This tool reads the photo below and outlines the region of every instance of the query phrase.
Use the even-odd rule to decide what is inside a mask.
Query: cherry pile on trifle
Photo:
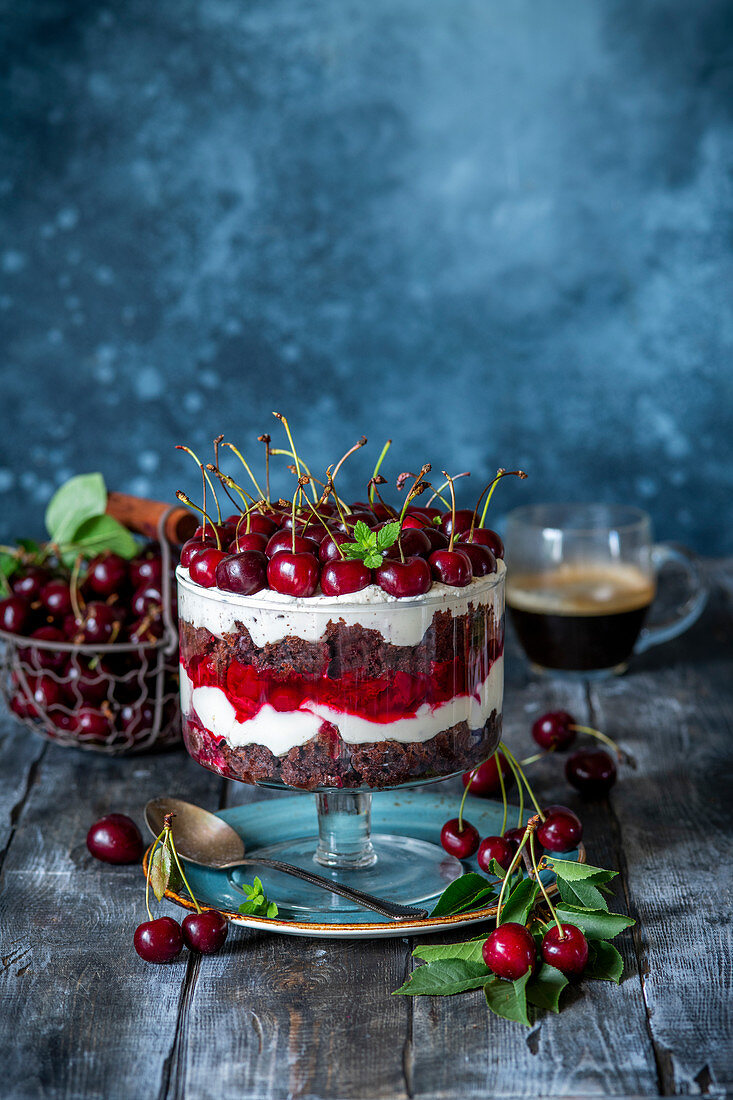
[[[390,443],[386,444],[368,484],[367,500],[349,503],[338,494],[334,481],[344,461],[367,442],[364,436],[319,482],[299,458],[287,420],[279,414],[291,448],[274,450],[265,434],[266,482],[264,491],[239,451],[220,437],[215,442],[215,462],[200,467],[212,498],[216,486],[242,505],[236,513],[223,520],[219,505],[199,508],[181,491],[176,496],[202,513],[204,523],[182,549],[178,575],[183,732],[188,751],[199,763],[233,780],[305,789],[374,789],[445,776],[475,765],[493,753],[500,739],[503,689],[504,579],[503,545],[498,535],[484,525],[487,505],[504,470],[486,487],[474,509],[456,510],[453,476],[435,489],[427,479],[429,463],[416,474],[400,474],[396,484],[404,499],[398,508],[385,502],[380,491],[387,481],[378,473]],[[272,453],[292,457],[295,486],[291,501],[269,498],[269,460]],[[219,452],[226,445],[241,458],[248,476],[248,489],[220,470]],[[414,502],[425,493],[429,500],[420,508]]]

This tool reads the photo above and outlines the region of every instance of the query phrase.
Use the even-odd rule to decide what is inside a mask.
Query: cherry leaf
[[[69,542],[73,534],[85,520],[104,514],[107,503],[107,490],[101,472],[74,476],[65,482],[56,492],[49,503],[45,515],[45,523],[51,540],[56,543]]]
[[[556,876],[570,882],[582,880],[589,880],[597,886],[608,882],[617,876],[618,872],[610,871],[587,864],[560,859],[553,856],[544,856],[544,863],[551,867],[555,872]]]
[[[621,981],[624,966],[622,957],[614,945],[603,940],[597,940],[589,945],[589,960],[583,976],[590,979],[611,981],[617,984]]]
[[[482,987],[491,973],[484,963],[471,962],[463,959],[452,958],[436,960],[416,969],[399,989],[395,990],[395,994],[418,995],[450,995]]]
[[[432,918],[453,915],[484,907],[497,895],[496,887],[488,880],[473,872],[469,872],[450,883],[437,902],[431,914]]]
[[[537,882],[526,877],[514,888],[509,896],[502,905],[499,924],[514,922],[521,924],[525,924],[539,891]]]
[[[528,1015],[526,987],[531,975],[531,969],[521,978],[512,982],[495,977],[484,986],[484,992],[488,1006],[492,1012],[501,1017],[523,1024],[527,1027],[531,1026]]]
[[[569,980],[561,971],[544,962],[527,987],[526,992],[527,1000],[535,1006],[549,1010],[555,1013],[559,1012],[559,998],[564,988],[569,984]]]
[[[164,897],[169,882],[171,869],[171,855],[166,843],[161,843],[154,853],[150,863],[149,874],[150,884],[157,900],[161,901]]]
[[[437,945],[422,945],[413,950],[413,957],[419,958],[427,962],[431,962],[444,959],[459,959],[469,962],[481,963],[483,959],[482,949],[487,937],[482,936],[462,943]]]
[[[131,559],[139,551],[139,546],[129,530],[108,514],[88,518],[81,523],[66,544],[62,544],[62,558],[68,564],[72,564],[79,554],[87,558],[93,557],[102,552],[113,552],[126,559]]]
[[[587,880],[579,880],[572,883],[558,876],[557,881],[558,891],[562,900],[568,903],[586,908],[608,910],[607,902],[597,887],[591,882]]]
[[[601,909],[588,909],[563,902],[556,906],[557,915],[561,922],[576,925],[588,939],[603,940],[613,938],[622,931],[635,923],[634,919],[621,914],[611,913]]]

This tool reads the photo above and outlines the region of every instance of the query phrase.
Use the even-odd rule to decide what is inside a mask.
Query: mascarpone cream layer
[[[250,720],[239,721],[233,706],[221,688],[204,686],[195,688],[184,667],[180,666],[181,704],[184,715],[190,715],[194,711],[205,728],[218,737],[223,737],[232,748],[255,744],[266,746],[276,757],[316,737],[322,722],[331,722],[338,730],[343,740],[351,745],[390,740],[406,743],[424,742],[456,724],[466,720],[470,729],[480,729],[493,712],[501,713],[503,698],[503,657],[499,657],[493,664],[478,693],[479,697],[462,695],[437,706],[422,703],[414,716],[389,723],[374,722],[305,699],[297,711],[279,712],[266,703]]]
[[[505,564],[499,559],[496,574],[474,579],[463,589],[435,583],[429,592],[417,597],[402,599],[390,596],[376,585],[371,585],[359,592],[333,597],[318,595],[307,598],[295,598],[267,589],[248,597],[202,587],[191,581],[187,569],[177,568],[179,617],[196,628],[204,627],[217,637],[237,631],[236,623],[241,623],[250,633],[253,643],[258,647],[279,642],[292,634],[308,642],[318,641],[323,635],[329,620],[343,621],[348,625],[359,624],[366,629],[377,630],[388,643],[400,646],[419,645],[431,623],[435,612],[448,610],[455,618],[466,614],[469,604],[493,607],[498,619],[503,611]]]

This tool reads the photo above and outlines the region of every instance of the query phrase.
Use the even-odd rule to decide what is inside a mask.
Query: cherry
[[[459,509],[455,511],[455,534],[457,536],[469,530],[474,520],[474,511],[470,509]],[[440,527],[447,536],[450,536],[454,529],[454,523],[452,517],[452,511],[449,510],[442,515],[440,521]]]
[[[76,733],[76,716],[67,712],[66,710],[58,708],[52,708],[49,712],[48,716],[51,724],[55,729],[61,732],[65,732]]]
[[[422,532],[429,542],[431,547],[431,551],[447,549],[449,545],[449,538],[438,527],[427,527],[422,530]]]
[[[220,561],[217,567],[215,576],[216,584],[222,590],[244,595],[250,595],[266,587],[267,583],[267,572],[268,560],[263,551],[251,549],[242,551]],[[260,535],[251,537],[264,537]]]
[[[11,596],[0,601],[0,629],[12,633],[21,634],[29,621],[31,614],[30,605],[26,599],[20,596]]]
[[[568,712],[561,710],[544,714],[533,723],[531,732],[534,739],[539,746],[546,750],[562,751],[568,748],[576,738],[576,732],[572,727],[576,724],[575,720]]]
[[[347,542],[353,541],[350,535],[340,532],[335,532],[325,535],[321,541],[319,549],[319,559],[324,564],[330,561],[340,560],[340,556],[338,547]]]
[[[337,596],[355,592],[362,590],[372,583],[372,573],[363,562],[357,559],[351,560],[343,560],[339,558],[328,563],[324,567],[321,574],[321,588],[324,595],[329,596]]]
[[[408,506],[402,525],[402,529],[422,529],[433,526],[430,517],[422,510]]]
[[[264,554],[268,540],[268,536],[260,532],[254,532],[247,533],[240,533],[231,543],[228,549],[230,554],[240,553],[246,551],[256,551]]]
[[[459,542],[457,544],[461,553],[468,557],[472,567],[472,572],[474,577],[479,577],[489,575],[497,571],[497,564],[493,552],[487,547],[477,543]]]
[[[255,512],[249,512],[249,532],[263,534],[268,538],[278,530],[279,524],[271,517]],[[230,520],[235,518],[235,528],[241,534],[247,533],[248,527],[248,521],[246,516],[239,521],[240,517],[230,517]]]
[[[118,720],[123,732],[130,737],[134,737],[153,729],[155,718],[155,705],[147,700],[136,704],[127,704],[123,706],[119,714]]]
[[[572,754],[566,762],[565,773],[570,784],[583,794],[587,796],[594,797],[606,794],[616,781],[617,775],[616,765],[612,757],[606,752],[600,749],[593,750],[581,750]]]
[[[159,553],[150,550],[146,555],[135,558],[129,564],[129,571],[130,581],[135,589],[152,584],[160,586],[162,579],[162,561]]]
[[[559,970],[569,978],[576,978],[580,976],[587,965],[589,954],[589,946],[585,936],[579,928],[570,924],[562,924],[562,938],[556,923],[544,935],[541,946],[541,953],[543,961]]]
[[[138,955],[146,961],[156,963],[167,963],[179,956],[184,944],[181,926],[171,917],[166,916],[142,923],[134,932],[134,946]]]
[[[467,531],[461,535],[461,541],[487,546],[492,552],[496,559],[503,559],[505,555],[504,545],[499,535],[491,529],[479,527],[475,527],[472,534]]]
[[[198,913],[191,913],[182,921],[182,932],[184,941],[189,948],[205,954],[213,954],[221,948],[227,938],[228,928],[228,923],[219,911],[213,909],[209,909]]]
[[[96,821],[89,829],[86,840],[87,848],[96,859],[113,864],[126,864],[138,862],[142,857],[143,841],[140,831],[135,823],[129,816],[118,813],[111,813]]]
[[[23,573],[14,577],[11,582],[12,591],[15,595],[23,597],[33,603],[40,598],[41,590],[51,577],[48,571],[37,567],[30,567]]]
[[[152,610],[161,608],[163,600],[161,588],[156,585],[150,584],[136,590],[133,594],[130,603],[130,608],[134,615],[141,617],[147,614]]]
[[[478,831],[467,820],[463,819],[462,828],[459,828],[459,819],[455,818],[448,821],[442,827],[440,836],[441,844],[448,853],[459,859],[465,859],[473,855],[478,850],[480,839]]]
[[[418,556],[427,558],[430,554],[432,550],[432,545],[428,536],[423,530],[412,528],[405,529],[403,526],[399,539],[403,554],[407,557]]]
[[[218,533],[220,541],[224,542],[231,537],[231,529],[224,524],[211,525],[208,521],[204,526],[200,526],[195,529],[192,538],[211,538],[215,545],[216,541],[216,537],[215,530]]]
[[[319,575],[319,565],[312,553],[302,552],[293,553],[283,550],[275,553],[267,565],[267,577],[270,588],[281,593],[296,597],[308,597],[314,594],[318,585]]]
[[[430,554],[429,562],[433,578],[452,587],[465,587],[471,582],[473,575],[471,562],[467,555],[460,550],[453,550],[448,549],[434,551]]]
[[[85,705],[76,712],[76,732],[85,738],[92,740],[105,739],[111,733],[111,722],[108,716],[102,711]]]
[[[32,666],[36,668],[58,671],[63,667],[67,659],[67,653],[62,651],[54,651],[33,647],[28,649],[23,648],[22,655],[24,659],[28,659]],[[66,636],[62,630],[52,626],[43,626],[32,632],[31,638],[50,643],[57,642],[66,643]]]
[[[519,849],[526,831],[525,827],[517,827],[505,830],[504,838],[515,846],[515,851]],[[541,847],[537,842],[535,833],[535,852],[538,857],[541,851]]]
[[[485,963],[498,977],[513,981],[522,977],[536,965],[536,950],[533,938],[525,926],[514,922],[508,922],[497,927],[489,936],[483,945],[482,952]]]
[[[92,602],[87,605],[84,621],[82,625],[82,632],[85,641],[91,644],[104,644],[111,641],[119,622],[117,611],[107,604],[99,602]]]
[[[500,761],[501,770],[507,786],[511,781],[512,777],[511,769],[505,757],[495,754],[472,771],[465,772],[462,777],[464,788],[470,784],[470,794],[485,797],[500,793],[501,789],[498,770]]]
[[[399,598],[406,598],[416,596],[427,592],[432,584],[430,568],[426,560],[420,557],[410,557],[403,562],[399,559],[388,558],[375,570],[375,578],[380,587],[390,595]]]
[[[203,587],[208,588],[214,587],[216,583],[216,570],[219,564],[227,555],[221,550],[211,547],[207,547],[195,552],[191,557],[189,563],[189,575],[193,581]]]
[[[552,852],[566,852],[577,847],[583,832],[582,825],[578,817],[571,811],[559,809],[546,814],[545,819],[536,830],[536,836],[544,848]]]
[[[185,568],[189,568],[193,554],[200,550],[207,548],[216,548],[216,540],[212,538],[203,539],[199,538],[191,538],[184,543],[181,549],[180,558],[180,564]]]
[[[77,697],[86,703],[101,703],[107,696],[111,682],[108,676],[103,675],[98,664],[91,666],[90,659],[81,654],[75,654],[67,663],[64,673],[64,679],[71,688],[72,695]]]
[[[128,569],[127,562],[121,556],[110,552],[96,557],[90,561],[87,573],[87,583],[94,593],[106,597],[118,591],[124,584],[128,577]]]
[[[374,528],[376,521],[376,517],[372,511],[366,512],[367,511],[355,512],[345,516],[343,520],[339,524],[337,529],[349,535],[358,522],[363,522],[370,528]]]
[[[319,548],[318,542],[314,539],[296,534],[293,536],[292,531],[284,530],[273,535],[269,540],[266,546],[265,553],[271,559],[280,552],[299,553],[317,554]]]
[[[129,628],[128,635],[131,642],[143,644],[151,644],[163,637],[164,631],[164,625],[162,620],[158,614],[153,615],[151,614],[142,617],[134,621]]]
[[[504,837],[498,836],[488,836],[482,840],[478,850],[477,858],[479,866],[486,872],[490,872],[490,863],[493,858],[504,870],[508,870],[517,850],[516,844]]]
[[[58,617],[62,617],[72,611],[71,597],[68,583],[58,579],[49,581],[43,588],[41,592],[41,601],[49,613]]]

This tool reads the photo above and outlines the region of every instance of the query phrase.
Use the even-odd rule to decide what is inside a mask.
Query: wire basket
[[[180,743],[178,633],[172,609],[171,552],[165,526],[177,509],[162,510],[156,526],[161,552],[162,637],[156,641],[95,644],[48,641],[0,631],[0,638],[4,642],[0,672],[0,689],[12,713],[29,728],[57,744],[114,755],[139,753]]]

